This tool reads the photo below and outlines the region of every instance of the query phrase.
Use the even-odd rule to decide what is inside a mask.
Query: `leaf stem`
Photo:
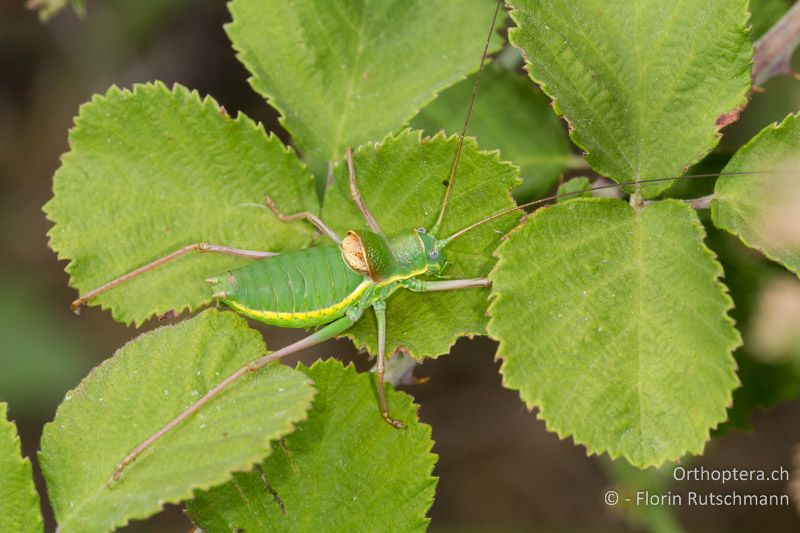
[[[689,199],[680,199],[685,203],[696,210],[705,209],[710,208],[710,202],[714,197],[714,193],[701,197]],[[645,200],[642,205],[649,205],[657,202],[660,200]]]
[[[764,35],[754,44],[755,52],[753,59],[752,77],[754,86],[759,86],[774,76],[783,75],[795,75],[791,67],[791,58],[800,41],[800,2],[794,4],[780,20]]]
[[[684,200],[686,203],[696,210],[702,209],[706,209],[710,208],[710,202],[714,197],[714,193],[698,198]]]

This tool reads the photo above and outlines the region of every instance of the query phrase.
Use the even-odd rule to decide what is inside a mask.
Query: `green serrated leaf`
[[[232,120],[214,100],[177,85],[171,90],[158,83],[134,86],[133,92],[114,88],[83,106],[70,135],[70,148],[54,178],[54,198],[44,207],[49,219],[56,223],[49,233],[51,247],[69,262],[70,284],[83,293],[190,243],[205,242],[261,251],[280,251],[308,244],[312,229],[305,223],[283,224],[263,207],[264,194],[269,193],[285,213],[318,209],[311,176],[293,153],[274,136],[267,136],[262,127],[241,114]],[[111,310],[116,321],[140,324],[151,316],[172,311],[194,310],[211,300],[212,291],[204,280],[250,260],[196,252],[99,295],[92,303]]]
[[[191,498],[194,489],[206,489],[230,480],[233,472],[247,469],[270,453],[270,441],[290,433],[310,408],[315,392],[308,377],[286,366],[274,364],[247,375],[155,443],[124,471],[121,479],[109,487],[107,483],[117,464],[135,447],[240,366],[266,353],[261,334],[248,328],[245,321],[234,314],[208,310],[194,318],[141,335],[121,348],[114,356],[95,369],[76,389],[68,393],[53,422],[45,426],[40,457],[50,498],[61,531],[109,531],[130,521],[152,515],[166,503],[175,503]]]
[[[718,143],[720,128],[735,119],[737,109],[745,105],[750,83],[752,48],[748,30],[747,0],[674,2],[655,0],[616,1],[592,0],[573,2],[566,0],[510,0],[512,17],[517,27],[509,32],[510,41],[525,52],[529,74],[554,100],[555,111],[570,121],[572,140],[587,152],[586,161],[598,172],[618,181],[665,177],[681,175],[689,165],[699,160]],[[669,183],[652,183],[642,188],[646,196],[653,196],[669,187]]]
[[[458,0],[396,0],[380,2],[337,0],[297,0],[290,2],[271,0],[234,0],[228,4],[234,21],[225,27],[241,60],[252,74],[251,85],[283,114],[282,123],[292,134],[297,145],[314,157],[329,160],[341,160],[345,148],[381,139],[387,132],[398,130],[440,91],[477,69],[495,5],[493,1],[483,0],[466,5]]]
[[[519,199],[543,195],[553,184],[566,167],[571,158],[568,140],[562,126],[545,97],[520,75],[489,65],[482,74],[478,94],[472,113],[468,133],[476,138],[481,149],[499,149],[503,158],[519,165],[524,182],[515,192]],[[461,132],[467,107],[473,89],[474,75],[443,93],[410,122],[413,127],[423,129],[429,136],[442,129],[451,134]]]
[[[34,486],[32,468],[30,461],[22,457],[20,442],[14,423],[7,419],[8,404],[0,401],[0,531],[25,533],[32,532],[41,532],[44,528],[40,510],[39,496]]]
[[[583,197],[592,197],[592,187],[589,178],[581,176],[579,177],[574,177],[558,186],[557,195],[572,195],[557,199],[557,204],[574,198]]]
[[[719,278],[723,271],[703,242],[704,232],[692,208],[671,199],[636,210],[620,200],[580,198],[537,211],[498,248],[499,261],[490,277],[493,283],[489,333],[501,342],[498,349],[504,385],[519,392],[527,407],[537,406],[549,429],[585,445],[590,453],[608,452],[612,458],[622,456],[637,467],[656,465],[688,453],[700,453],[713,427],[724,420],[737,380],[732,352],[741,342],[727,313],[733,304]]]
[[[423,227],[430,228],[436,220],[458,140],[456,136],[445,138],[442,134],[426,140],[421,138],[421,132],[406,130],[395,136],[389,136],[380,144],[361,147],[355,154],[354,163],[361,194],[386,234],[392,236]],[[460,336],[485,334],[487,291],[482,289],[417,294],[402,289],[390,298],[387,307],[387,354],[402,346],[417,358],[444,355]],[[446,216],[439,237],[447,236],[485,216],[514,205],[508,191],[519,183],[516,166],[500,161],[497,153],[479,152],[473,139],[466,139]],[[450,278],[485,277],[495,262],[492,256],[502,234],[512,228],[517,217],[510,215],[480,228],[453,242],[444,252],[451,264],[444,273]],[[346,165],[339,165],[336,170],[335,184],[327,193],[322,218],[343,235],[347,230],[367,228],[365,221],[350,197]],[[345,334],[360,347],[366,346],[371,353],[377,353],[376,321],[370,312]]]
[[[723,175],[716,182],[715,193],[711,203],[711,214],[714,225],[739,237],[743,243],[762,252],[771,259],[778,262],[794,273],[800,275],[800,229],[797,222],[800,218],[800,123],[798,115],[789,114],[780,124],[772,124],[766,127],[736,153],[723,170],[723,174],[733,174],[747,172],[757,172],[749,175]]]
[[[379,416],[372,375],[358,374],[352,366],[344,367],[336,360],[317,361],[311,368],[299,367],[314,381],[320,392],[306,422],[298,425],[297,431],[285,438],[263,465],[263,470],[234,476],[233,482],[204,493],[188,504],[188,511],[194,522],[205,531],[230,531],[236,529],[251,531],[411,531],[424,530],[428,522],[426,514],[432,503],[437,479],[431,476],[436,457],[432,452],[431,428],[417,420],[417,407],[408,395],[394,391],[387,384],[387,396],[392,415],[406,423],[408,429],[398,430],[391,427]]]

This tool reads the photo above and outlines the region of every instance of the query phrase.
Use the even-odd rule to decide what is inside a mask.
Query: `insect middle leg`
[[[253,259],[263,259],[277,254],[278,253],[248,250],[206,243],[194,243],[176,250],[145,265],[116,278],[86,293],[71,303],[71,308],[77,315],[81,306],[93,298],[127,281],[194,251],[216,253]]]
[[[378,351],[375,372],[377,379],[377,390],[379,398],[381,415],[386,422],[398,429],[405,429],[405,425],[398,420],[391,418],[389,415],[387,402],[385,396],[384,384],[385,364],[386,324],[385,312],[386,304],[382,299],[372,305],[376,315],[378,328]]]

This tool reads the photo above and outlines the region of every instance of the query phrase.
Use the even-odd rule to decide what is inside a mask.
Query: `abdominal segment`
[[[322,246],[284,253],[254,262],[209,280],[216,290],[215,296],[236,311],[255,320],[282,327],[310,327],[327,323],[344,315],[349,308],[358,301],[372,284],[370,280],[352,270],[345,264],[337,247],[331,246]]]

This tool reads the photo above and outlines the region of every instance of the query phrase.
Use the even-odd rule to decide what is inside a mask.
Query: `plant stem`
[[[754,45],[755,51],[753,62],[752,78],[754,86],[760,86],[769,79],[778,75],[796,75],[791,68],[791,58],[800,41],[800,2],[794,4],[780,20],[764,35]]]
[[[714,197],[713,193],[706,196],[690,199],[682,199],[682,201],[696,210],[702,209],[706,209],[710,208],[710,202]],[[642,205],[650,205],[660,200],[644,200]]]
[[[686,203],[696,210],[702,209],[706,209],[710,208],[710,201],[714,198],[714,193],[701,197],[693,199],[689,199],[685,200],[685,204]]]

